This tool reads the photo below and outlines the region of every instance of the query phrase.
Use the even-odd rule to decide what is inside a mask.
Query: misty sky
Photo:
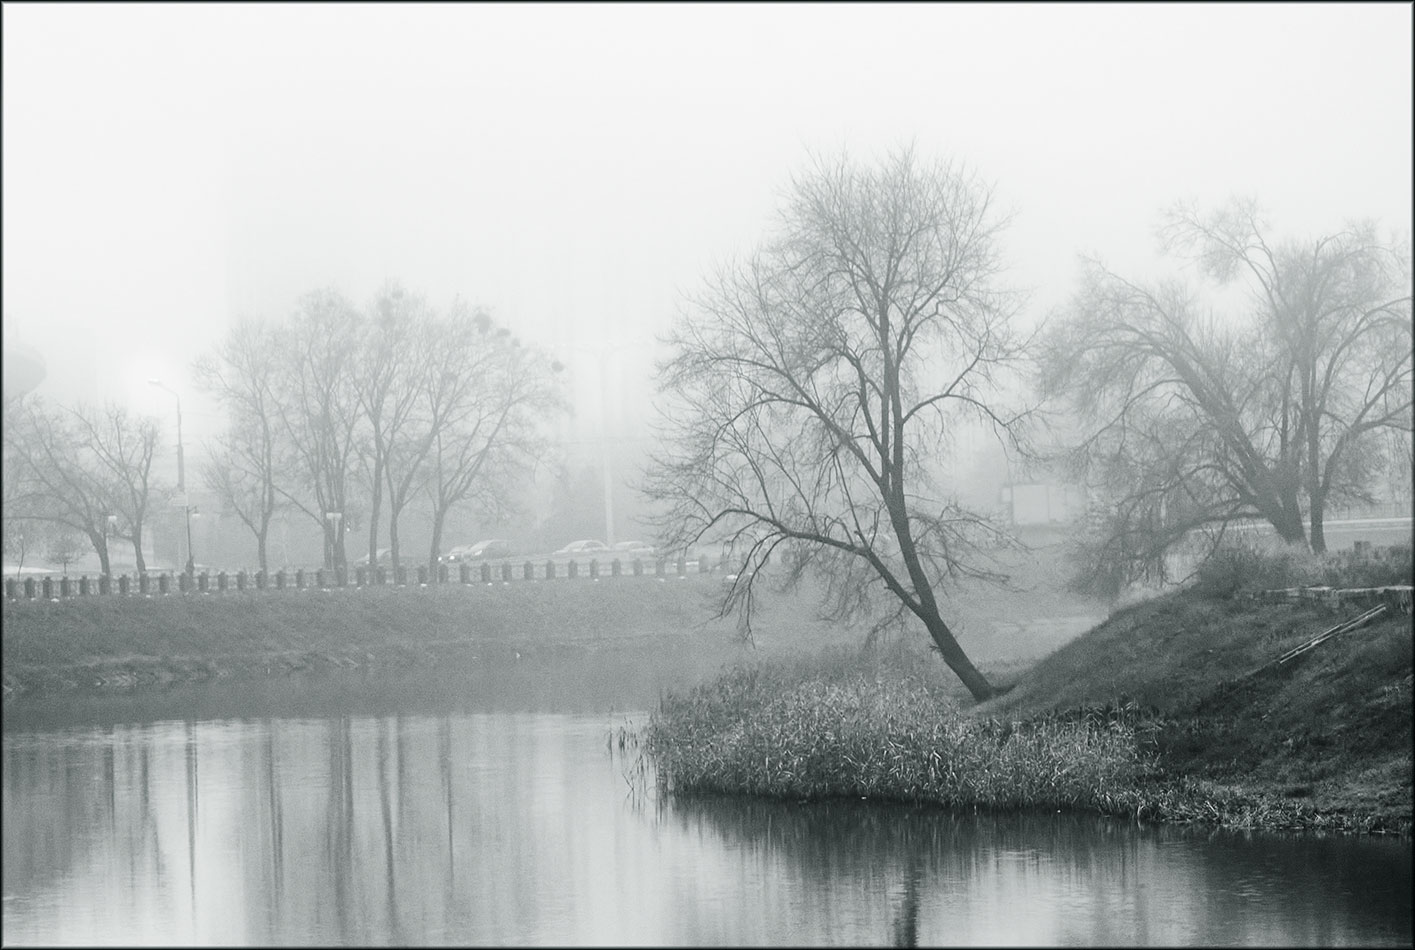
[[[912,140],[924,156],[953,156],[974,166],[1016,216],[1005,242],[1013,284],[1033,288],[1032,317],[1064,299],[1076,280],[1076,254],[1094,252],[1125,273],[1153,273],[1156,214],[1181,197],[1212,205],[1235,193],[1259,197],[1279,230],[1307,234],[1366,216],[1408,235],[1412,202],[1412,9],[1409,4],[1149,5],[697,5],[4,5],[3,10],[4,332],[42,351],[50,374],[39,390],[59,400],[116,398],[143,412],[168,413],[170,397],[144,383],[156,375],[182,393],[187,425],[197,437],[219,423],[191,386],[188,367],[241,313],[283,318],[301,292],[332,285],[362,304],[389,277],[443,305],[460,293],[575,366],[578,395],[595,394],[595,348],[606,344],[617,399],[647,398],[652,341],[712,263],[749,248],[766,232],[781,190],[812,149],[869,158]]]

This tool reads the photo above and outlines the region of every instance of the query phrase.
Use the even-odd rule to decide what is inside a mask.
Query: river
[[[358,682],[235,684],[156,697],[18,704],[6,710],[3,755],[4,944],[137,945],[626,945],[1411,945],[1411,841],[1223,832],[1068,815],[988,816],[852,802],[824,804],[662,800],[644,785],[632,755],[611,751],[610,735],[643,713],[612,711],[569,682],[532,689],[544,676],[495,676],[469,691],[464,680],[368,684],[359,703],[334,701],[357,693]]]

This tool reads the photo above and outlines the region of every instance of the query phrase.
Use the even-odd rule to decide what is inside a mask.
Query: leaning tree
[[[737,574],[720,607],[750,622],[754,588],[772,551],[790,552],[787,584],[813,568],[825,580],[825,614],[838,620],[875,610],[876,629],[917,619],[949,666],[979,701],[996,692],[960,647],[945,617],[949,581],[967,576],[999,578],[979,540],[986,518],[962,506],[944,474],[953,438],[961,426],[981,424],[1014,445],[1026,414],[1005,409],[999,394],[1018,358],[1021,343],[1011,327],[1017,298],[998,287],[1000,227],[989,188],[958,165],[924,162],[905,149],[873,167],[842,158],[820,161],[792,183],[777,232],[744,262],[720,269],[693,301],[669,341],[675,352],[661,370],[662,438],[644,485],[658,507],[660,536],[672,547],[722,540]]]

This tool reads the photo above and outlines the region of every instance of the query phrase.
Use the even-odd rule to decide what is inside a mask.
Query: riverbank
[[[753,638],[745,643],[735,620],[712,616],[725,587],[721,575],[690,572],[680,577],[633,576],[395,587],[261,590],[134,594],[9,601],[3,604],[3,692],[7,703],[26,697],[81,692],[108,694],[166,690],[220,680],[242,681],[290,676],[415,673],[419,670],[474,670],[527,662],[578,662],[589,655],[633,657],[636,671],[673,687],[709,679],[725,664],[859,643],[858,631],[816,619],[817,592],[807,583],[796,593],[759,588]],[[1007,671],[1047,654],[1091,625],[1104,608],[1060,589],[1061,545],[1041,538],[1035,550],[1014,553],[1004,567],[1018,578],[1013,592],[981,587],[964,599],[955,627],[969,652],[990,670]]]
[[[1238,827],[1410,833],[1412,807],[1411,618],[1399,613],[1341,635],[1290,661],[1247,674],[1341,621],[1341,616],[1311,603],[1274,604],[1209,596],[1190,590],[1131,606],[1026,670],[994,680],[1009,691],[986,703],[973,705],[934,655],[901,646],[867,660],[844,654],[743,669],[665,701],[643,733],[644,747],[668,788],[687,795],[745,793],[785,798],[865,797],[966,807],[1078,809],[1164,821],[1199,821]]]
[[[719,578],[691,577],[680,580],[635,579],[350,590],[265,591],[242,594],[80,598],[56,602],[12,602],[3,607],[3,684],[6,701],[42,694],[152,690],[223,679],[242,680],[298,675],[466,670],[534,662],[578,663],[586,657],[624,653],[676,669],[687,664],[709,676],[721,664],[798,645],[839,643],[844,634],[779,599],[767,599],[764,617],[768,631],[745,645],[731,621],[711,619],[711,600],[720,590]]]

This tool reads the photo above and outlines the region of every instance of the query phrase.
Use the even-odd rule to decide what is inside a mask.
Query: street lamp
[[[147,382],[173,395],[176,401],[177,421],[178,485],[178,490],[181,495],[185,518],[187,556],[184,571],[189,575],[194,574],[194,562],[191,535],[191,510],[185,486],[184,452],[182,436],[180,397],[176,392],[154,377]]]

